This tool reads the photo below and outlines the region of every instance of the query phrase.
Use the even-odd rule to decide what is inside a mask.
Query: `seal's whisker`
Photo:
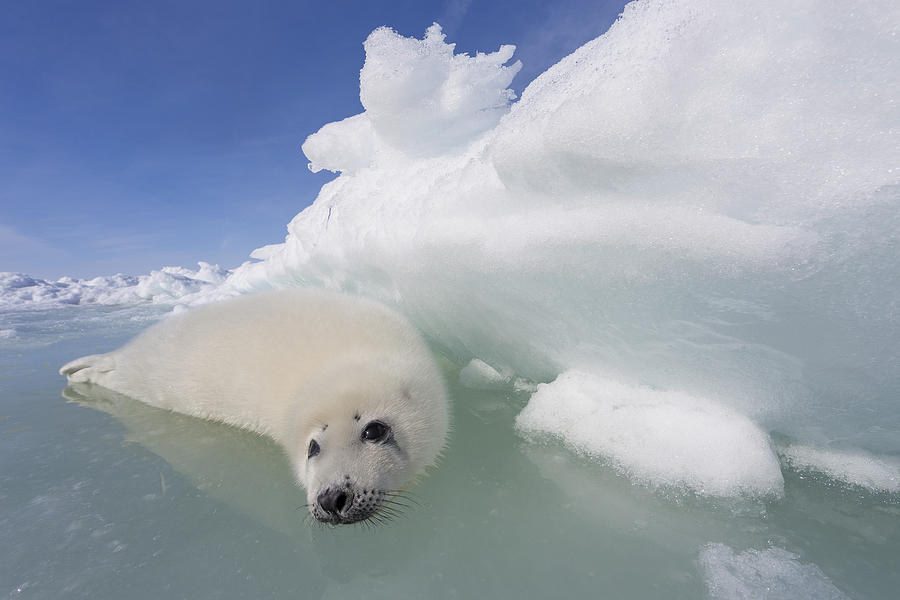
[[[383,510],[389,512],[398,513],[402,513],[409,508],[401,505],[393,505],[393,503],[382,503],[377,510]]]
[[[410,502],[421,506],[423,504],[416,495],[411,492],[407,490],[387,490],[383,492],[387,496],[396,499],[402,499],[406,500]]]
[[[382,523],[386,524],[395,521],[394,517],[388,515],[382,514],[378,516]]]
[[[400,499],[390,499],[386,498],[382,500],[382,504],[390,505],[401,508],[407,510],[411,510],[423,508],[422,505],[418,504],[409,503],[404,500]]]
[[[386,496],[381,500],[384,502],[388,502],[388,501],[410,506],[422,507],[422,504],[402,497]]]
[[[379,511],[379,515],[384,517],[394,519],[392,518],[398,517],[402,515],[402,513],[396,513],[385,511]]]
[[[403,517],[407,516],[404,511],[397,508],[386,505],[381,505],[376,513],[379,514],[392,520],[397,517]]]
[[[296,509],[307,509],[301,521],[302,525],[306,526],[309,524],[317,521],[313,516],[309,509],[311,505],[309,503],[305,503]]]
[[[394,507],[398,507],[403,509],[410,510],[418,507],[400,502],[395,501],[386,499],[382,500],[382,505],[388,505]]]
[[[401,500],[411,502],[418,502],[416,499],[409,498],[404,495],[397,494],[385,492],[383,497],[389,498],[393,500]]]
[[[391,518],[408,518],[409,515],[405,513],[401,512],[397,512],[395,513],[390,513]]]

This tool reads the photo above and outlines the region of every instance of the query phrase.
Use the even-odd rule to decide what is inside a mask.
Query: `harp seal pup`
[[[321,290],[303,289],[253,294],[202,306],[165,318],[114,352],[77,358],[59,369],[72,382],[90,382],[157,407],[244,428],[273,438],[288,454],[298,483],[306,488],[309,511],[319,521],[335,524],[351,523],[377,517],[379,511],[392,512],[392,497],[426,470],[445,446],[449,425],[449,406],[442,375],[422,338],[404,318],[377,302]]]

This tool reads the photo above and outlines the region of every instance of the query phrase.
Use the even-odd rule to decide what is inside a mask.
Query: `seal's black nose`
[[[317,502],[323,511],[332,516],[338,516],[350,503],[351,497],[347,490],[329,488],[319,494],[317,498]]]

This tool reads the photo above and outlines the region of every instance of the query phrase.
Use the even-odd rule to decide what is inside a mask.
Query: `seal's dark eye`
[[[308,458],[312,458],[320,453],[320,446],[315,440],[311,440],[309,445],[308,452]]]
[[[379,442],[386,440],[390,434],[390,427],[379,421],[372,421],[366,425],[362,432],[361,437],[362,441]]]

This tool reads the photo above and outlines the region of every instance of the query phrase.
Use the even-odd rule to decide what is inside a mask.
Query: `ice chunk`
[[[816,471],[822,473],[835,480],[880,492],[900,492],[900,458],[884,456],[876,456],[862,451],[838,450],[822,448],[806,445],[789,445],[779,451],[788,466],[801,471]]]
[[[374,157],[375,147],[375,138],[371,123],[367,115],[363,113],[345,119],[341,121],[327,124],[314,134],[310,135],[302,145],[302,150],[310,161],[309,168],[313,173],[324,169],[336,172],[345,172],[350,173],[370,165]]]
[[[710,543],[701,550],[700,562],[710,597],[714,600],[747,600],[764,598],[768,600],[846,600],[847,598],[816,565],[801,562],[798,556],[779,548],[760,550],[751,549],[738,553],[724,544]]]
[[[139,297],[156,302],[164,302],[168,300],[177,301],[187,296],[215,287],[224,282],[228,272],[216,265],[200,262],[200,268],[197,272],[181,267],[165,267],[158,271],[152,271],[150,275],[141,278],[134,293]]]
[[[629,476],[652,485],[685,487],[704,495],[723,496],[783,494],[783,480],[778,461],[772,449],[767,435],[746,417],[716,402],[679,392],[654,390],[646,387],[627,385],[583,372],[569,370],[550,383],[540,385],[516,420],[517,427],[526,434],[545,433],[558,437],[576,451],[604,459]]]
[[[459,372],[460,382],[464,387],[479,389],[488,389],[502,386],[510,382],[510,376],[502,374],[494,368],[478,358],[472,360]]]
[[[385,27],[374,30],[365,41],[366,61],[360,73],[360,98],[378,138],[410,156],[432,156],[454,150],[494,127],[506,112],[515,95],[508,87],[521,66],[519,61],[505,67],[516,47],[507,44],[491,54],[478,53],[473,57],[463,54],[454,54],[454,44],[446,44],[440,25],[435,23],[427,29],[424,39],[418,40],[404,37]]]

